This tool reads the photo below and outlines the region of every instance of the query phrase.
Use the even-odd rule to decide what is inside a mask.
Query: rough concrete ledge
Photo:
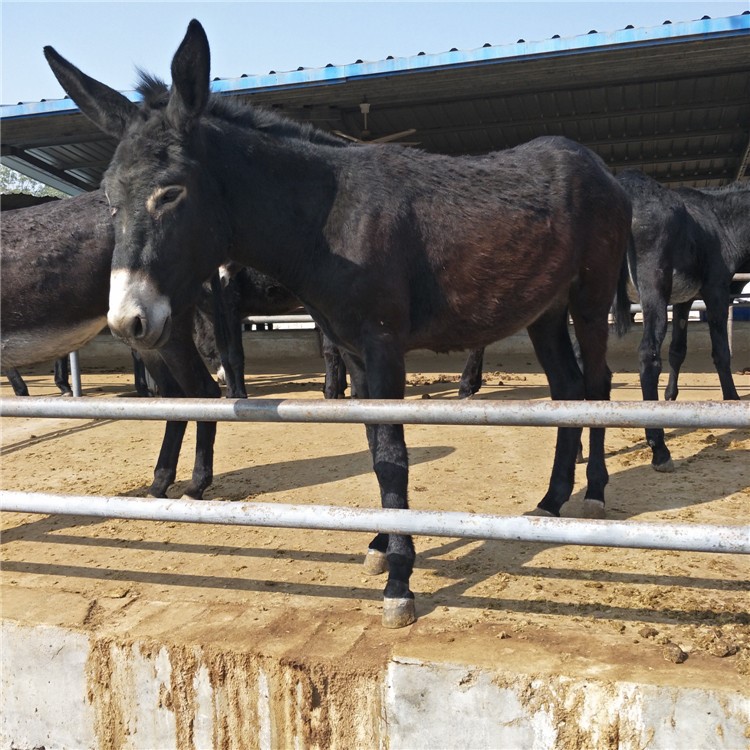
[[[532,750],[555,748],[605,748],[671,750],[678,748],[741,748],[747,741],[749,699],[737,693],[599,680],[586,677],[539,676],[442,663],[394,660],[389,664],[385,695],[389,747],[394,748],[521,748]]]
[[[666,750],[689,746],[693,750],[734,750],[746,746],[750,726],[748,697],[735,689],[710,689],[643,682],[613,681],[584,669],[579,676],[525,674],[511,664],[460,664],[393,655],[383,660],[379,669],[347,672],[345,667],[323,670],[320,665],[209,647],[95,639],[93,635],[53,626],[24,626],[5,619],[2,626],[3,658],[0,744],[6,748],[211,748],[383,748],[417,750],[424,748],[516,748],[525,750],[602,748]]]

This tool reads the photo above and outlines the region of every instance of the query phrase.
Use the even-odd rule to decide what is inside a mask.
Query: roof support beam
[[[26,176],[48,185],[69,195],[74,195],[96,189],[96,185],[89,184],[68,173],[42,161],[22,150],[11,148],[4,149],[0,159],[0,163]]]
[[[734,180],[742,180],[742,181],[750,179],[750,134],[748,137],[748,141],[745,148],[744,153],[740,161],[739,167]]]

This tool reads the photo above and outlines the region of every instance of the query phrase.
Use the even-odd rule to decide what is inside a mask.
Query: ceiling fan
[[[363,128],[361,132],[361,137],[356,137],[335,129],[333,133],[347,140],[357,143],[363,144],[380,143],[380,144],[395,141],[413,134],[418,131],[414,128],[408,129],[394,133],[379,137],[370,139],[370,132],[368,128],[368,115],[370,111],[370,103],[364,101],[358,105],[363,116]],[[418,145],[418,142],[402,142],[402,145]]]

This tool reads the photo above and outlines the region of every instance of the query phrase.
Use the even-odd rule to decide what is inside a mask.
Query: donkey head
[[[113,256],[108,323],[113,332],[141,348],[161,347],[169,338],[173,316],[183,313],[197,297],[201,283],[225,260],[229,239],[218,186],[208,170],[200,120],[209,100],[210,52],[205,32],[197,21],[192,21],[171,65],[173,84],[170,92],[150,79],[151,89],[140,106],[113,89],[85,75],[48,46],[43,51],[60,84],[89,119],[120,142],[102,182],[115,224],[115,247]]]

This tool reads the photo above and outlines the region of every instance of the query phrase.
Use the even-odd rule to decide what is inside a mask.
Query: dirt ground
[[[428,538],[417,538],[417,566],[411,583],[417,597],[418,623],[397,632],[380,628],[382,579],[367,578],[360,569],[368,534],[162,523],[6,513],[2,515],[2,615],[22,623],[46,622],[106,634],[185,643],[245,645],[269,655],[376,662],[394,651],[453,661],[477,657],[518,661],[519,668],[594,669],[609,676],[728,687],[742,685],[750,672],[749,559],[744,556]],[[205,499],[376,507],[378,494],[361,425],[233,424],[219,424],[214,482]],[[733,525],[746,523],[750,497],[750,433],[736,430],[666,430],[677,471],[669,475],[653,472],[641,429],[608,430],[608,518]],[[533,508],[546,490],[555,437],[553,428],[406,426],[411,463],[410,506],[516,516]],[[2,419],[2,488],[75,494],[142,495],[148,486],[163,430],[160,423]],[[247,374],[250,397],[321,398],[321,360],[261,362]],[[547,387],[530,356],[489,357],[481,399],[547,399]],[[412,356],[407,398],[454,398],[461,356]],[[680,400],[719,400],[718,380],[708,357],[694,353],[681,380]],[[83,384],[86,397],[133,395],[130,373],[84,372]],[[614,361],[614,399],[639,399],[637,374]],[[179,498],[192,466],[193,432],[190,428],[177,481],[169,495]],[[32,395],[53,395],[57,392],[46,368],[27,377]],[[579,467],[575,492],[566,513],[574,516],[583,496],[584,469]],[[734,369],[742,399],[750,400],[750,376]],[[3,382],[2,396],[13,395]]]

